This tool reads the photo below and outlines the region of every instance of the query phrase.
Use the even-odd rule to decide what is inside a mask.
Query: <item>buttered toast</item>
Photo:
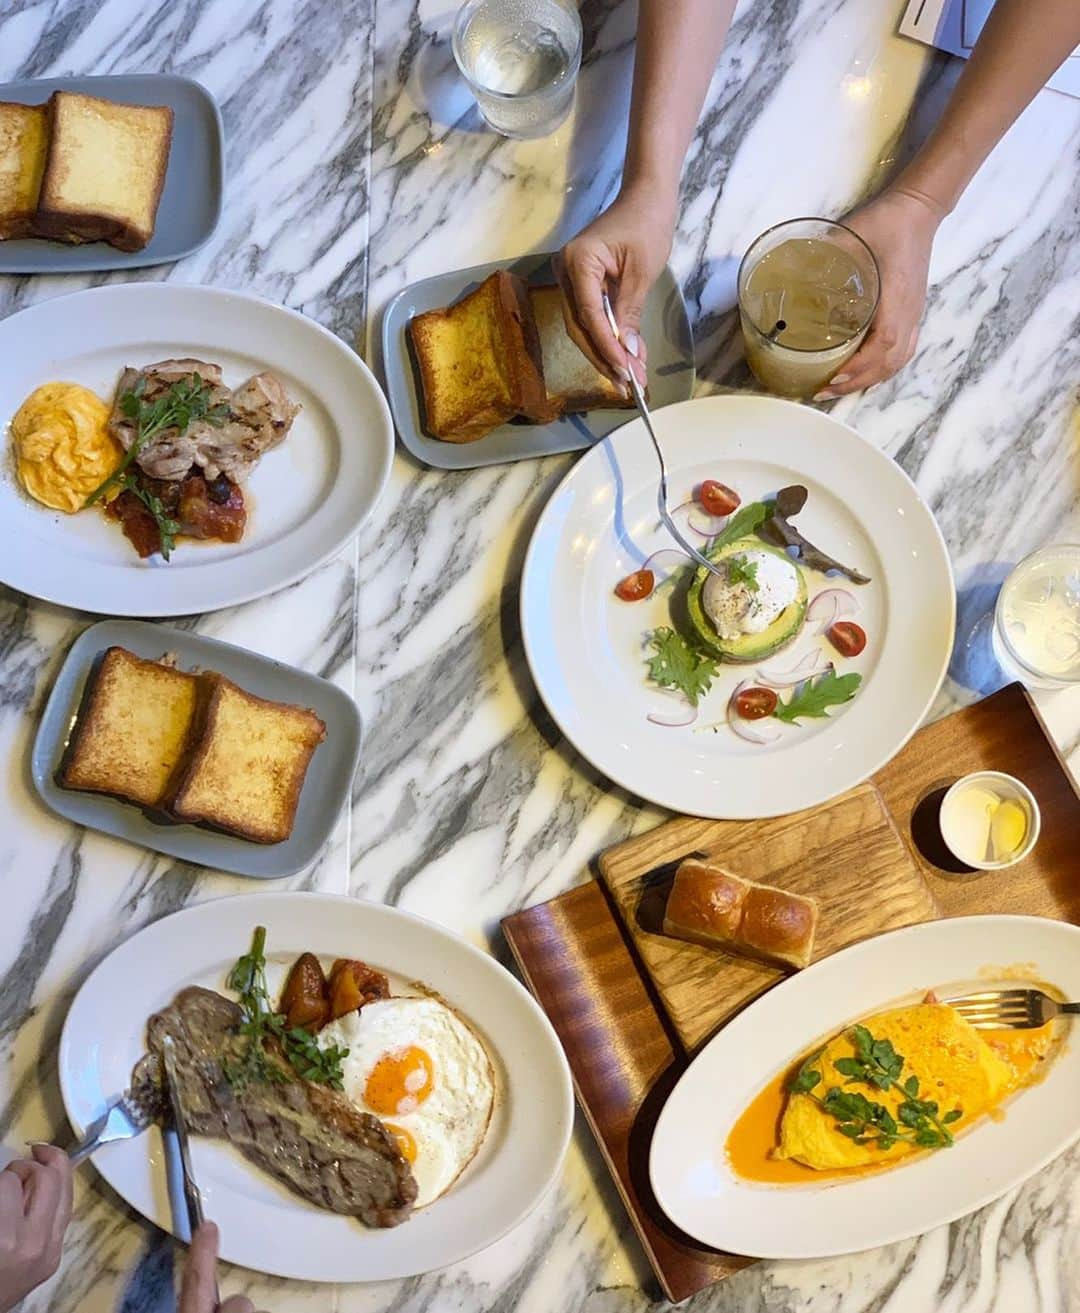
[[[48,146],[48,114],[45,106],[0,102],[0,240],[23,237],[32,233]]]
[[[633,408],[635,404],[632,396],[594,366],[569,335],[566,325],[567,309],[563,293],[557,285],[529,288],[529,296],[537,327],[541,348],[544,379],[549,402],[562,414],[582,412],[597,408]]]
[[[555,418],[544,387],[539,341],[525,286],[518,277],[500,269],[452,307],[424,312],[409,321],[408,332],[420,375],[425,431],[435,438],[456,443],[475,441],[517,415],[540,423]]]
[[[106,240],[121,250],[134,251],[144,248],[152,237],[168,162],[174,115],[169,107],[118,104],[87,95],[58,91],[49,100],[49,144],[35,220],[36,233],[72,243]]]
[[[109,794],[154,809],[162,807],[176,768],[185,753],[195,716],[199,679],[160,662],[144,660],[117,646],[106,650],[77,720],[76,727],[57,777],[64,788]]]
[[[263,844],[278,843],[290,837],[306,772],[315,751],[326,735],[324,722],[309,709],[271,702],[248,693],[221,675],[209,674],[201,676],[209,691],[188,763],[180,772],[168,803],[170,813],[179,820],[205,823]]]

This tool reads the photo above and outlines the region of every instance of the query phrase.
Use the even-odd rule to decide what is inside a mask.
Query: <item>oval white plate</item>
[[[224,1143],[198,1138],[193,1141],[194,1164],[208,1216],[220,1224],[224,1259],[267,1273],[309,1281],[354,1282],[409,1277],[456,1262],[492,1243],[520,1222],[540,1201],[560,1169],[573,1124],[573,1098],[568,1065],[550,1024],[526,990],[491,957],[430,922],[385,906],[324,894],[287,892],[230,898],[196,906],[154,923],[119,946],[92,973],[71,1004],[60,1041],[59,1074],[66,1110],[77,1134],[100,1113],[106,1101],[126,1088],[133,1064],[144,1050],[146,1019],[189,983],[220,989],[235,959],[247,950],[255,925],[266,925],[268,964],[289,962],[303,949],[324,957],[355,956],[388,971],[401,982],[418,979],[438,992],[479,1030],[491,1052],[499,1087],[492,1122],[480,1153],[447,1194],[397,1228],[377,1230],[308,1205],[249,1164]],[[113,1188],[145,1217],[177,1235],[168,1200],[164,1146],[157,1127],[134,1141],[106,1146],[95,1155],[93,1163]]]
[[[0,554],[0,579],[11,587],[61,605],[120,616],[164,616],[205,612],[247,601],[293,583],[336,553],[372,511],[388,479],[393,452],[393,431],[388,405],[369,368],[340,338],[299,313],[243,293],[169,283],[138,283],[90,289],[35,305],[0,322],[0,424],[5,448],[0,475],[0,537],[19,548]],[[155,556],[142,562],[117,526],[93,510],[69,516],[44,508],[22,494],[7,454],[9,422],[27,395],[44,382],[67,379],[87,386],[111,405],[120,370],[174,356],[192,356],[222,365],[226,383],[233,387],[264,368],[277,372],[301,409],[284,444],[265,454],[245,487],[250,519],[243,540],[237,544],[181,542],[168,564]]]
[[[1039,1170],[1080,1136],[1080,1043],[1071,1035],[1041,1084],[1023,1090],[1008,1103],[1003,1121],[984,1120],[959,1138],[955,1145],[880,1174],[807,1186],[779,1187],[750,1183],[734,1175],[723,1150],[732,1125],[762,1087],[822,1037],[914,993],[953,982],[968,983],[988,969],[1031,963],[1034,977],[1056,984],[1069,998],[1080,998],[1080,927],[1037,917],[980,916],[940,920],[895,931],[846,948],[776,986],[725,1026],[685,1072],[660,1113],[650,1150],[650,1177],[658,1201],[671,1220],[701,1242],[731,1252],[762,1258],[799,1259],[824,1257],[869,1249],[923,1233],[985,1206]]]
[[[873,578],[864,588],[852,588],[863,608],[856,617],[870,637],[864,654],[839,669],[863,673],[863,683],[854,700],[822,719],[782,728],[779,742],[764,747],[741,741],[722,723],[730,693],[757,666],[723,666],[693,727],[669,728],[648,722],[649,712],[672,712],[673,700],[646,681],[642,633],[669,622],[666,594],[635,605],[616,600],[613,586],[657,549],[674,545],[659,524],[656,510],[657,462],[641,421],[629,423],[583,457],[553,494],[534,531],[524,569],[521,611],[525,651],[541,696],[564,734],[587,759],[625,789],[675,811],[711,818],[761,818],[808,808],[853,787],[889,760],[920,725],[942,682],[954,637],[955,593],[947,550],[930,512],[901,468],[849,428],[816,410],[776,399],[749,395],[702,398],[664,408],[653,416],[669,467],[671,505],[679,504],[704,478],[719,478],[752,502],[792,482],[806,485],[810,499],[796,523],[810,540]],[[786,671],[810,639],[808,633],[769,663]],[[847,582],[813,573],[814,592]],[[699,727],[720,723],[716,733]]]

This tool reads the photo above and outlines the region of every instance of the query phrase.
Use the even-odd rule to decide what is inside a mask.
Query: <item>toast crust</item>
[[[48,138],[48,114],[45,106],[0,101],[0,241],[33,235],[34,220],[46,158]]]
[[[176,820],[206,825],[266,845],[289,839],[311,758],[327,733],[325,723],[310,709],[271,701],[247,692],[220,674],[208,673],[199,678],[207,695],[200,703],[186,759],[176,773],[165,806]],[[288,720],[296,731],[287,751],[271,762],[251,755],[254,749],[250,743],[238,749],[221,722],[231,703],[233,710],[238,706],[258,717],[272,717],[279,725]],[[252,807],[248,812],[227,786],[242,771],[246,778],[258,778],[277,807]]]
[[[120,108],[145,111],[164,126],[148,190],[149,228],[144,228],[134,222],[131,215],[122,211],[90,210],[64,202],[63,192],[68,170],[62,131],[57,132],[57,118],[64,104],[74,101],[111,111],[118,108],[117,104],[100,98],[58,91],[54,92],[48,103],[49,121],[49,143],[33,226],[35,235],[72,244],[103,240],[121,250],[132,252],[143,249],[153,237],[158,209],[166,177],[172,142],[174,114],[168,106],[124,106]]]

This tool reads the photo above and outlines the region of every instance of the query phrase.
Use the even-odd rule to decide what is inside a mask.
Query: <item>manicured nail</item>
[[[830,380],[830,384],[835,385],[841,385],[849,381],[851,375],[847,373],[841,373],[836,375]]]
[[[623,330],[622,337],[623,344],[628,353],[635,358],[639,358],[640,346],[640,340],[638,334],[632,330]]]
[[[817,401],[823,401],[835,398],[838,394],[830,389],[824,389],[813,396],[812,400]]]
[[[630,380],[630,376],[628,370],[622,366],[616,366],[616,373],[623,382],[628,385]]]

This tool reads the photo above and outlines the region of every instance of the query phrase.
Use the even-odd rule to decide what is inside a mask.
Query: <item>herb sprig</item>
[[[862,676],[854,671],[839,677],[833,670],[828,670],[819,677],[808,681],[798,688],[787,702],[779,701],[773,715],[784,723],[795,723],[800,718],[824,718],[827,714],[828,708],[845,703],[854,697],[861,683]]]
[[[649,679],[662,687],[679,689],[696,708],[701,697],[707,694],[718,671],[718,662],[689,643],[681,634],[669,627],[659,627],[647,635],[647,645],[656,654],[647,659]]]
[[[248,1041],[238,1061],[224,1064],[224,1074],[233,1088],[240,1092],[250,1084],[282,1083],[289,1079],[288,1074],[267,1052],[266,1041],[277,1040],[290,1065],[302,1079],[341,1090],[343,1082],[342,1062],[350,1050],[336,1046],[321,1049],[313,1036],[304,1029],[287,1027],[285,1017],[272,1008],[266,983],[265,926],[255,928],[250,952],[238,959],[227,979],[228,987],[237,993],[244,1018],[238,1033]]]
[[[885,1151],[898,1142],[929,1149],[950,1147],[955,1141],[948,1127],[964,1116],[960,1106],[942,1114],[935,1099],[920,1099],[920,1082],[914,1073],[902,1080],[905,1061],[888,1039],[876,1039],[865,1026],[855,1026],[848,1033],[854,1049],[854,1056],[837,1059],[833,1064],[836,1071],[847,1077],[843,1086],[831,1086],[822,1097],[817,1091],[824,1078],[817,1065],[825,1049],[820,1049],[807,1057],[787,1086],[789,1092],[807,1095],[827,1114],[836,1120],[838,1132],[859,1145],[872,1144]],[[892,1114],[886,1106],[844,1086],[861,1083],[880,1091],[898,1089],[905,1095]]]
[[[181,525],[169,516],[160,498],[146,489],[139,481],[137,477],[126,471],[119,482],[123,489],[130,492],[139,499],[153,517],[158,531],[160,543],[160,552],[164,560],[168,561],[175,546],[175,538],[180,531]]]
[[[745,555],[740,554],[729,557],[726,562],[728,581],[731,585],[744,584],[749,593],[755,593],[759,591],[758,575],[759,563],[750,559]]]
[[[147,443],[167,430],[175,428],[182,435],[193,421],[203,421],[219,428],[229,416],[229,407],[223,404],[211,405],[212,390],[196,371],[189,376],[178,379],[151,402],[144,397],[148,376],[140,375],[133,388],[120,396],[120,409],[125,417],[136,422],[136,435],[117,467],[85,500],[84,508],[93,505],[114,485],[122,482],[130,466]]]

